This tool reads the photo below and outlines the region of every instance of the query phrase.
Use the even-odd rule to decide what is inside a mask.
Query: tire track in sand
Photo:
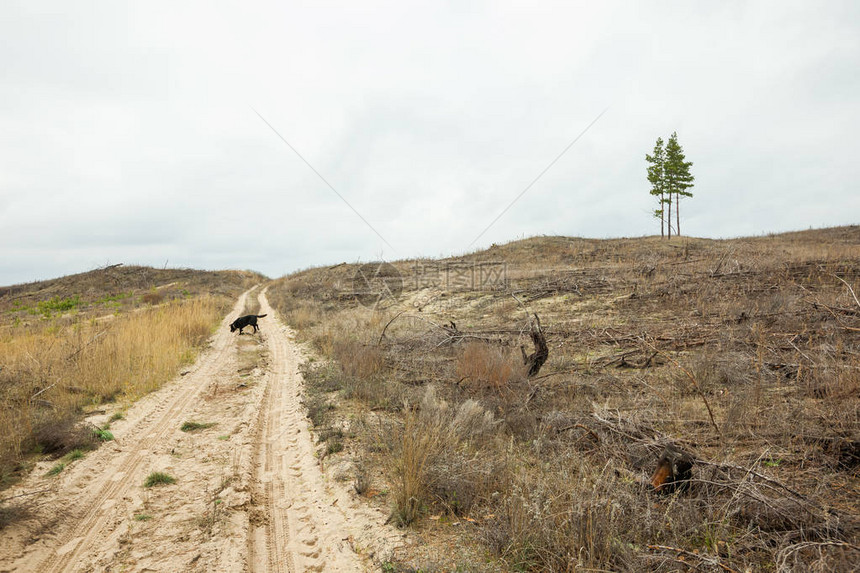
[[[254,499],[266,517],[251,528],[248,539],[249,565],[252,572],[362,571],[362,563],[347,542],[347,518],[337,504],[337,498],[327,491],[325,481],[314,454],[314,446],[301,400],[302,392],[302,379],[298,369],[302,359],[299,349],[290,339],[291,331],[278,320],[263,291],[260,296],[261,312],[271,315],[274,323],[265,334],[271,357],[271,367],[267,375],[267,387],[260,415],[255,463]]]
[[[242,311],[249,291],[241,295],[233,309],[223,321],[214,337],[211,348],[205,351],[182,381],[174,390],[159,401],[157,405],[127,432],[122,442],[122,453],[96,476],[75,511],[81,518],[58,537],[56,547],[45,560],[33,570],[43,572],[58,572],[73,571],[87,552],[98,551],[98,545],[102,537],[102,530],[110,526],[110,511],[131,489],[140,486],[141,472],[149,461],[149,455],[158,442],[165,439],[178,428],[184,411],[191,406],[202,390],[222,366],[233,347],[232,338],[227,327]]]

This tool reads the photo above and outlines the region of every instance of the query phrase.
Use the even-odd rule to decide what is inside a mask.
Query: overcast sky
[[[274,277],[312,265],[457,254],[526,236],[558,234],[599,238],[659,234],[643,160],[657,139],[676,131],[697,179],[693,197],[682,204],[682,233],[715,238],[860,223],[860,2],[369,2],[137,2],[27,2],[0,5],[0,284],[6,285],[85,271],[111,263],[214,269],[253,269]],[[486,227],[604,110],[579,140],[484,234]],[[315,169],[370,225],[366,224],[314,171]],[[266,119],[308,165],[256,113]]]

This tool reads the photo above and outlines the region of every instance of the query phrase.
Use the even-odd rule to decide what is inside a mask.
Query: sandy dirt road
[[[260,333],[243,337],[229,332],[228,324],[242,313],[249,293],[244,293],[194,365],[175,380],[127,408],[123,419],[111,424],[116,440],[72,463],[57,476],[48,478],[45,471],[55,462],[46,462],[7,496],[47,489],[31,498],[27,516],[0,532],[0,571],[68,572],[91,571],[204,571],[248,572],[361,571],[370,568],[369,558],[356,554],[356,547],[366,554],[397,538],[397,532],[383,525],[386,515],[366,507],[348,492],[348,486],[328,479],[320,467],[302,404],[301,351],[264,296],[260,293]],[[144,488],[145,478],[155,470],[176,478],[175,484]],[[204,423],[201,429],[187,432],[180,430],[184,422]],[[110,410],[90,420],[98,424],[106,423]]]

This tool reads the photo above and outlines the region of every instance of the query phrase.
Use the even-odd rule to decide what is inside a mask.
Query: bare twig
[[[385,336],[385,333],[387,329],[398,317],[402,315],[405,311],[402,311],[398,313],[390,320],[388,322],[382,330],[377,345],[381,344]]]
[[[824,541],[822,542],[804,542],[791,545],[780,550],[776,558],[777,571],[782,571],[789,570],[785,567],[790,555],[797,552],[812,548],[820,549],[824,547],[835,547],[851,549],[856,552],[860,552],[860,547],[852,543],[837,541]]]
[[[525,313],[528,320],[529,320],[529,324],[531,321],[529,313],[529,312],[526,308],[524,303],[518,298],[516,297],[514,293],[510,293],[511,297],[518,303]]]
[[[41,394],[54,387],[57,383],[56,382],[41,390],[32,396],[31,396],[30,400],[34,399]]]
[[[833,274],[833,276],[839,280],[844,284],[845,284],[852,296],[856,304],[860,307],[860,301],[854,291],[850,284],[842,278],[837,275]]]
[[[45,493],[53,490],[53,488],[48,488],[44,489],[31,492],[28,492],[8,497],[0,499],[0,503],[4,503],[10,500],[18,498],[23,497],[40,494],[41,493]]]
[[[816,366],[816,362],[812,359],[806,354],[802,351],[790,340],[789,339],[789,343],[798,353],[809,361],[814,368]]]
[[[647,548],[657,551],[670,551],[689,558],[694,558],[710,565],[714,565],[729,573],[739,573],[738,571],[724,564],[717,557],[710,557],[675,547],[659,545],[648,545]],[[686,561],[679,559],[676,560],[688,566],[692,565]]]
[[[108,329],[104,329],[106,330],[101,331],[94,336],[85,344],[68,356],[66,358],[67,361],[72,359],[93,343],[102,336],[108,332]]]

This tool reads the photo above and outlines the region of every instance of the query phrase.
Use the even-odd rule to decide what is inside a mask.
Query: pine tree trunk
[[[661,217],[661,238],[665,238],[665,220],[664,199],[664,195],[661,191],[660,211]]]
[[[672,233],[671,225],[672,205],[672,195],[670,191],[669,196],[670,199],[668,203],[669,207],[668,216],[667,227],[668,235],[668,239],[671,239]]]
[[[676,236],[680,236],[681,232],[680,231],[680,221],[679,216],[680,198],[679,193],[676,193]]]

